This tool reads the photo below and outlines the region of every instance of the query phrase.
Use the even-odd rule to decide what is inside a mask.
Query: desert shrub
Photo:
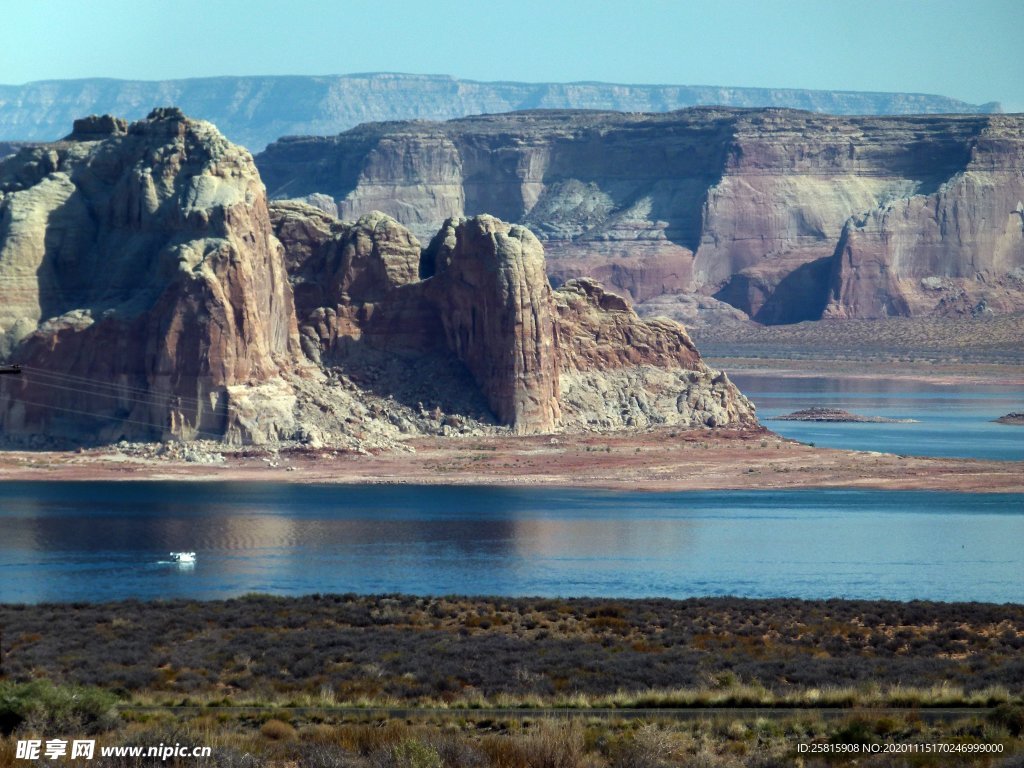
[[[525,755],[518,742],[515,738],[505,735],[490,735],[481,740],[480,749],[486,758],[490,768],[528,768]]]
[[[48,681],[34,681],[27,683],[0,682],[0,732],[8,736],[17,728],[26,728],[49,734],[62,734],[74,731],[78,733],[93,734],[115,727],[119,720],[115,709],[116,697],[109,692],[94,688],[56,686]]]
[[[1005,729],[1013,737],[1018,738],[1024,735],[1024,706],[1005,704],[997,706],[989,716],[989,720],[994,724]]]
[[[375,752],[370,758],[374,768],[444,768],[441,759],[436,749],[430,745],[414,739],[407,739]]]
[[[684,768],[731,768],[738,764],[729,761],[725,758],[705,750],[684,759],[678,764]]]
[[[365,760],[352,753],[330,744],[322,742],[301,744],[295,755],[295,761],[299,768],[363,768],[366,764]]]
[[[757,679],[774,690],[876,681],[884,686],[909,681],[921,688],[946,681],[969,692],[1000,684],[1014,692],[1024,689],[1024,634],[1024,607],[1012,605],[773,600],[722,598],[672,600],[415,598],[390,595],[360,597],[344,595],[286,599],[255,595],[228,601],[128,601],[104,604],[0,606],[5,671],[11,680],[26,681],[42,676],[59,684],[97,686],[112,690],[196,694],[232,688],[269,695],[307,693],[331,684],[340,698],[461,696],[469,688],[480,695],[547,696],[569,691],[591,694],[700,685],[707,677],[730,671],[743,680]],[[421,631],[428,616],[439,620],[431,632]],[[461,638],[458,631],[468,621],[477,625]],[[522,675],[508,676],[511,667],[523,670]],[[814,655],[827,648],[830,659]],[[961,659],[938,653],[945,648]]]
[[[338,743],[364,756],[376,753],[408,738],[409,730],[405,724],[398,721],[390,720],[377,725],[359,724],[344,727],[340,729],[337,738]]]
[[[296,729],[290,724],[278,719],[270,719],[261,726],[260,731],[262,736],[273,741],[289,741],[295,738],[297,734]]]
[[[833,744],[869,744],[878,741],[876,730],[868,720],[860,718],[854,718],[843,724],[833,735],[830,740]]]
[[[586,765],[583,729],[576,720],[557,721],[551,720],[543,720],[538,723],[522,738],[521,745],[526,765],[530,768],[582,768]]]
[[[431,739],[429,743],[436,751],[442,763],[445,768],[485,768],[489,763],[486,755],[463,739],[451,734],[443,734]]]
[[[630,739],[616,749],[611,756],[610,768],[663,768],[673,765],[677,765],[684,754],[684,750],[678,735],[652,724],[648,724],[640,727]]]

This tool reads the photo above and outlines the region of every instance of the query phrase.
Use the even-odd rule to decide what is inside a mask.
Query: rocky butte
[[[20,363],[24,373],[0,381],[0,429],[7,440],[22,441],[216,438],[238,443],[288,440],[358,449],[393,446],[403,436],[511,431],[518,433],[673,424],[688,427],[756,424],[753,408],[726,377],[705,365],[683,328],[670,320],[641,320],[627,300],[584,278],[553,290],[547,280],[544,247],[529,228],[487,215],[447,218],[426,247],[402,224],[378,211],[340,222],[324,199],[269,203],[251,154],[227,141],[214,126],[165,107],[134,123],[107,116],[80,119],[65,140],[22,148],[0,164],[0,364]]]
[[[157,109],[145,120],[131,124],[110,116],[79,119],[65,140],[24,150],[0,164],[0,356],[39,371],[5,384],[0,397],[0,423],[5,434],[91,434],[100,439],[145,431],[188,438],[211,434],[249,437],[250,428],[273,431],[273,424],[247,425],[235,400],[245,396],[239,385],[272,386],[298,344],[294,312],[281,246],[270,231],[265,192],[249,152],[226,141],[211,124],[188,120],[176,109]]]
[[[423,237],[429,237],[446,218],[488,213],[529,228],[544,244],[550,277],[558,284],[580,276],[595,277],[639,303],[640,311],[720,313],[774,325],[816,319],[1008,313],[1024,310],[1024,115],[913,115],[893,117],[837,117],[783,109],[694,108],[661,114],[578,111],[531,111],[437,122],[417,121],[368,124],[331,137],[287,137],[276,142],[255,158],[272,197],[326,196],[347,219],[379,209]]]

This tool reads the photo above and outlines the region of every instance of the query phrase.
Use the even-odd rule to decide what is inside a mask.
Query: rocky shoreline
[[[794,412],[786,415],[771,417],[765,420],[774,421],[825,422],[832,423],[916,423],[916,419],[897,419],[875,416],[866,416],[852,413],[843,409],[823,407],[812,407]]]

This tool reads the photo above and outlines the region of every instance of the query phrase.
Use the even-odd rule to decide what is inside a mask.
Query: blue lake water
[[[885,381],[852,377],[789,376],[752,372],[735,372],[729,376],[757,406],[758,416],[770,429],[789,438],[822,446],[856,450],[870,450],[911,455],[1024,461],[1024,427],[994,423],[994,419],[1013,411],[1024,411],[1024,390],[997,385],[949,385],[917,380],[896,379]],[[793,422],[765,420],[814,406],[841,408],[860,415],[914,420],[918,423],[878,424]]]
[[[573,596],[713,596],[966,600],[1024,603],[1024,495],[825,490],[736,492],[639,493],[541,489],[145,482],[43,483],[0,483],[0,602],[93,601],[133,597],[221,598],[256,591],[288,595],[327,592]],[[197,550],[198,563],[186,568],[166,561],[168,551]]]

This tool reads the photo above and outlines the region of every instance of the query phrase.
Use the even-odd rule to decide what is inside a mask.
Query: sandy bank
[[[824,488],[927,489],[972,492],[1024,492],[1024,463],[942,458],[907,457],[888,454],[816,448],[787,440],[765,430],[682,431],[659,429],[635,433],[411,439],[398,450],[362,455],[315,449],[274,452],[250,449],[237,454],[226,454],[223,464],[200,464],[130,455],[112,447],[73,452],[0,451],[0,480],[164,480],[485,485],[515,485],[661,491],[730,489]]]

